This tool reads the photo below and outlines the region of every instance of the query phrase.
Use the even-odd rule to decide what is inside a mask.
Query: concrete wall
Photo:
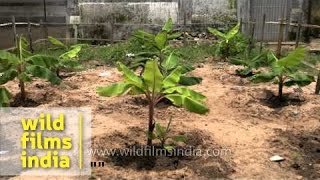
[[[130,36],[131,32],[142,27],[136,26],[118,26],[111,30],[111,22],[126,24],[156,24],[161,25],[170,17],[172,18],[175,24],[208,23],[222,24],[226,23],[230,23],[230,20],[236,21],[235,11],[229,9],[229,0],[128,0],[120,0],[116,1],[110,0],[79,0],[78,4],[79,8],[79,13],[81,17],[81,21],[85,23],[106,23],[106,25],[101,26],[101,25],[94,28],[86,28],[82,30],[82,36],[92,37],[92,35],[98,38],[110,38],[112,30],[114,39],[125,39]]]
[[[101,23],[104,22],[108,22],[112,19],[119,23],[130,23],[134,24],[143,23],[161,23],[165,21],[168,17],[172,17],[175,22],[177,21],[178,17],[178,2],[79,2],[80,15],[83,22],[88,23],[97,22]]]
[[[0,23],[9,22],[7,21],[11,22],[11,16],[15,16],[17,21],[23,21],[25,22],[29,17],[31,21],[38,22],[42,19],[44,20],[44,8],[43,1],[41,0],[0,0]],[[66,0],[46,0],[47,18],[48,21],[55,22],[65,22],[67,14],[67,7],[68,1]]]
[[[193,6],[193,14],[192,21],[202,23],[202,22],[207,23],[228,23],[231,21],[236,21],[236,11],[231,9],[230,8],[229,0],[192,0]]]
[[[223,24],[235,19],[234,11],[229,10],[229,0],[46,0],[47,14],[47,22],[69,22],[70,15],[80,15],[82,23],[105,23],[105,25],[100,25],[92,27],[86,26],[79,27],[79,33],[80,37],[89,38],[111,38],[112,32],[114,39],[127,39],[135,29],[141,29],[142,27],[138,25],[133,26],[129,25],[115,26],[111,29],[111,22],[123,24],[163,24],[169,17],[173,18],[174,23],[178,24],[205,23]],[[40,19],[44,20],[43,0],[0,0],[0,23],[11,22],[11,16],[15,16],[17,22],[26,22],[29,17],[32,22],[39,22]],[[2,28],[3,32],[0,37],[11,37],[3,39],[0,43],[0,47],[12,47],[12,37],[11,27],[6,28]],[[60,30],[53,27],[49,27],[49,31],[54,28],[56,32],[63,33],[58,35],[57,33],[49,34],[58,37],[64,37],[66,29]],[[35,39],[44,35],[34,30]],[[26,27],[18,27],[20,33],[25,33]],[[152,27],[147,27],[146,30],[158,30],[157,26]],[[203,26],[197,25],[196,29],[201,29]]]
[[[135,23],[149,23],[162,24],[168,17],[172,17],[175,23],[183,24],[186,19],[186,23],[209,23],[209,22],[213,23],[217,21],[222,21],[225,19],[230,20],[230,17],[235,19],[235,12],[229,9],[229,0],[161,0],[163,1],[155,0],[131,0],[127,1],[121,0],[117,1],[107,0],[83,0],[79,2],[80,14],[84,22],[101,22],[104,18],[106,22],[109,17],[113,16],[118,20],[116,21]]]

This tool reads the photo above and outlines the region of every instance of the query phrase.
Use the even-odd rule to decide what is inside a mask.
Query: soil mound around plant
[[[112,164],[114,166],[119,166],[125,168],[129,168],[137,170],[149,170],[158,171],[179,170],[187,168],[195,172],[201,177],[213,179],[214,178],[227,178],[229,174],[235,172],[231,165],[233,162],[227,162],[216,154],[223,148],[218,145],[204,132],[200,130],[194,130],[186,132],[177,132],[173,134],[184,134],[187,138],[186,142],[170,151],[163,148],[155,141],[154,146],[145,146],[144,140],[146,137],[144,130],[138,127],[132,127],[127,129],[126,133],[117,132],[99,137],[95,137],[93,143],[94,149],[103,150],[109,149],[112,153],[104,156],[95,156],[100,161]],[[206,154],[207,151],[217,151],[214,155],[213,152]]]

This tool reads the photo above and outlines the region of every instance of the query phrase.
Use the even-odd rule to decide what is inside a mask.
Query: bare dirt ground
[[[155,160],[151,166],[138,164],[144,159],[125,160],[97,159],[106,161],[106,167],[93,168],[93,176],[97,179],[210,179],[218,178],[235,179],[241,178],[252,179],[315,179],[320,178],[320,96],[313,95],[315,84],[302,88],[285,88],[284,92],[288,94],[289,102],[284,106],[278,106],[272,102],[273,97],[272,93],[276,93],[277,86],[272,84],[252,84],[247,80],[234,75],[234,71],[237,67],[219,63],[210,63],[200,66],[192,74],[203,77],[202,84],[191,87],[207,96],[206,104],[211,109],[207,115],[197,115],[176,107],[160,104],[156,110],[156,119],[163,124],[167,123],[169,116],[173,117],[172,129],[177,133],[187,134],[189,144],[201,149],[231,149],[231,154],[218,157],[174,158],[160,158]],[[120,148],[128,145],[145,143],[145,130],[147,126],[147,106],[141,98],[128,96],[108,98],[96,95],[96,87],[113,83],[121,80],[121,74],[114,68],[101,66],[95,69],[85,71],[65,79],[63,85],[57,86],[52,86],[41,81],[37,81],[27,85],[28,96],[34,101],[40,103],[40,106],[58,107],[90,106],[93,111],[92,129],[94,146],[106,148]],[[280,155],[286,159],[280,163],[272,162],[268,159],[274,155]],[[111,77],[98,77],[103,70],[111,73]],[[17,93],[18,89],[15,84],[6,84],[12,91]]]

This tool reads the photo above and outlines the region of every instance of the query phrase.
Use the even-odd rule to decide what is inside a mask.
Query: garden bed
[[[212,158],[200,157],[158,157],[152,165],[139,165],[142,161],[136,158],[115,160],[109,157],[103,158],[94,158],[98,161],[106,161],[106,166],[94,168],[92,178],[101,179],[130,179],[151,178],[160,179],[165,178],[170,179],[241,178],[256,179],[269,177],[271,179],[287,179],[320,178],[319,171],[320,161],[319,151],[313,146],[319,146],[320,110],[319,96],[314,95],[315,83],[301,89],[296,87],[285,88],[283,93],[292,99],[286,103],[275,106],[270,104],[270,100],[277,91],[277,86],[270,83],[256,85],[251,83],[246,79],[234,75],[234,70],[238,67],[215,62],[207,58],[208,63],[199,65],[193,74],[203,78],[203,83],[191,87],[207,96],[206,104],[211,111],[206,115],[198,115],[162,102],[156,108],[155,117],[159,123],[165,125],[168,121],[168,117],[173,116],[172,128],[176,134],[185,134],[188,138],[186,144],[204,150],[210,148],[231,150],[231,154]],[[73,76],[65,78],[62,85],[54,86],[39,80],[32,82],[26,89],[31,102],[40,103],[39,107],[60,107],[91,106],[93,113],[92,131],[93,135],[93,147],[116,149],[129,147],[133,145],[140,146],[145,144],[145,130],[147,126],[147,105],[141,98],[126,96],[110,98],[99,97],[96,93],[97,86],[108,85],[122,80],[121,74],[114,68],[101,66],[97,68],[77,73]],[[271,162],[269,158],[274,155],[283,156],[286,160],[282,163]],[[17,82],[10,82],[6,85],[14,94],[18,94]],[[295,166],[293,151],[301,154],[302,159]],[[100,72],[108,72],[108,76],[100,77]],[[29,103],[34,107],[34,103]],[[288,139],[283,141],[278,139]]]

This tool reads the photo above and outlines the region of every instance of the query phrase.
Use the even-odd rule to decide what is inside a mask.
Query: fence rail
[[[68,28],[58,32],[60,33],[64,31],[66,32],[61,36],[65,38],[58,38],[66,40],[66,42],[70,41],[77,42],[78,40],[83,41],[107,42],[111,43],[124,41],[123,37],[127,37],[134,29],[143,28],[148,28],[151,30],[155,30],[156,28],[160,28],[164,25],[157,24],[139,23],[141,24],[127,23],[117,23],[112,20],[108,22],[102,23],[74,23],[76,24],[67,23],[45,22],[40,20],[40,22],[16,22],[14,16],[12,16],[12,22],[8,22],[0,24],[0,28],[12,27],[14,38],[14,45],[16,40],[17,28],[27,26],[28,28],[27,33],[30,40],[29,42],[37,42],[32,39],[45,39],[49,36],[50,28]],[[186,21],[182,24],[174,24],[175,31],[179,31],[186,32],[190,29],[203,29],[209,27],[216,27],[229,25],[230,26],[236,24],[231,22],[226,24],[218,23],[186,23]],[[40,27],[40,34],[34,35],[32,33],[32,27]],[[92,35],[93,28],[98,28],[103,29],[103,32],[94,33]],[[120,28],[121,32],[116,29]],[[89,37],[85,37],[90,33]],[[90,29],[90,26],[95,27]],[[86,29],[87,25],[89,28]],[[60,37],[55,35],[53,36]]]
[[[15,18],[12,16],[12,22],[4,23],[0,24],[0,28],[3,27],[13,27],[13,34],[17,34],[16,26],[28,26],[28,33],[29,41],[33,43],[30,44],[40,43],[38,42],[46,41],[46,37],[48,37],[48,26],[61,26],[73,29],[73,35],[67,36],[67,33],[65,38],[57,38],[65,41],[72,41],[77,42],[78,40],[83,41],[94,41],[107,42],[111,43],[125,41],[121,39],[114,39],[113,37],[114,27],[121,26],[126,26],[149,27],[162,27],[162,25],[156,24],[150,24],[144,23],[146,24],[115,23],[111,22],[101,23],[82,23],[74,24],[66,23],[44,22],[40,21],[39,23],[31,22],[15,22]],[[297,28],[297,33],[295,45],[299,47],[301,36],[301,28],[311,28],[320,29],[319,25],[306,24],[298,23],[288,23],[283,20],[278,21],[280,22],[272,21],[266,21],[264,17],[262,22],[256,22],[255,20],[246,22],[240,21],[241,25],[246,24],[250,25],[251,32],[248,35],[251,40],[254,38],[255,26],[258,24],[262,23],[262,30],[260,38],[261,39],[260,44],[260,48],[262,51],[263,43],[270,44],[269,42],[264,42],[265,28],[265,24],[271,24],[279,26],[279,33],[278,31],[279,36],[282,34],[280,28],[286,26],[291,26]],[[111,38],[83,38],[85,37],[80,38],[78,30],[79,27],[88,26],[106,26],[111,24]],[[210,23],[195,23],[189,24],[183,23],[185,24],[173,24],[177,28],[174,30],[179,30],[185,32],[187,27],[201,26],[202,27],[217,26],[220,24]],[[39,27],[42,28],[42,33],[44,34],[44,38],[38,38],[37,41],[33,41],[32,33],[31,30],[31,26]],[[278,37],[281,38],[281,45],[283,45],[282,40],[283,42],[283,37]],[[229,23],[228,25],[235,24],[233,23]],[[67,32],[70,32],[68,29]]]

